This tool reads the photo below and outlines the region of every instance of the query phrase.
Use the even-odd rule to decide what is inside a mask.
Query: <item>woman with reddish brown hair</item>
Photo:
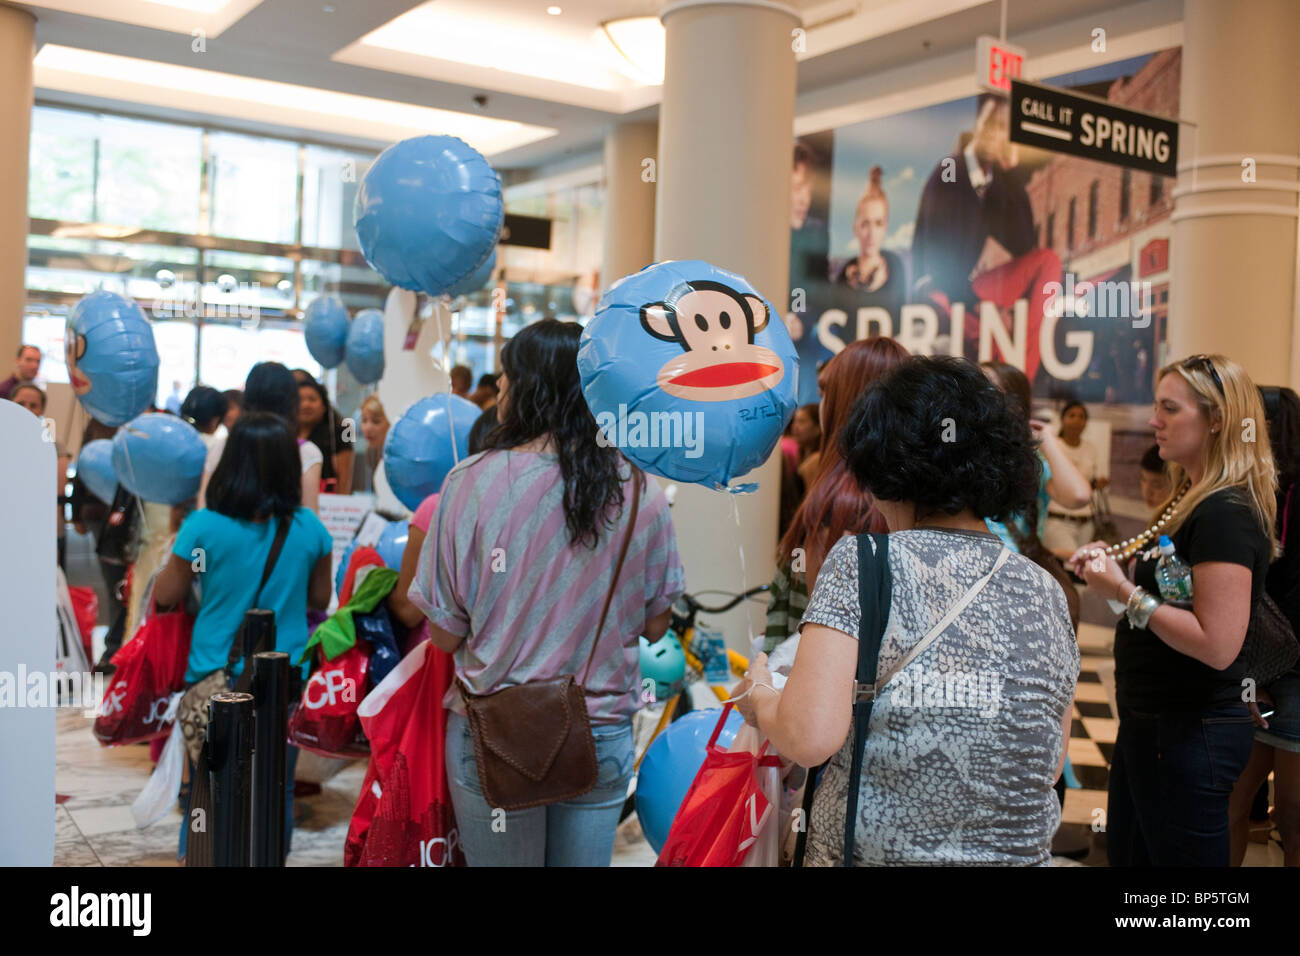
[[[892,338],[875,336],[850,343],[824,366],[819,374],[821,440],[818,472],[778,547],[776,574],[772,583],[764,646],[767,653],[796,633],[820,567],[831,547],[844,535],[870,531],[884,534],[886,527],[870,496],[862,491],[838,450],[838,436],[857,400],[875,380],[905,361],[910,353]]]

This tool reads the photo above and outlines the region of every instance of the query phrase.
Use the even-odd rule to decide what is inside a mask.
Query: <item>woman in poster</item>
[[[882,248],[888,227],[888,200],[882,188],[882,168],[876,165],[871,171],[868,185],[856,207],[853,230],[859,244],[859,254],[844,265],[834,279],[844,298],[846,310],[872,306],[885,309],[893,321],[899,317],[907,286],[902,260],[897,255]]]

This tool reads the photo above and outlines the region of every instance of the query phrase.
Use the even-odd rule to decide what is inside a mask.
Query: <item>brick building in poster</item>
[[[1144,403],[1151,401],[1154,371],[1164,364],[1169,282],[1169,245],[1172,232],[1173,182],[1164,177],[1064,155],[1057,155],[1034,173],[1027,186],[1040,245],[1055,250],[1074,283],[1100,281],[1149,283],[1151,316],[1150,326],[1136,329],[1130,320],[1110,318],[1064,318],[1058,327],[1058,343],[1070,329],[1089,329],[1095,333],[1094,355],[1082,378],[1070,390],[1073,396],[1092,402]],[[1107,98],[1111,103],[1167,117],[1178,117],[1181,48],[1158,51],[1132,76],[1119,78],[1101,88],[1085,88],[1080,91]]]

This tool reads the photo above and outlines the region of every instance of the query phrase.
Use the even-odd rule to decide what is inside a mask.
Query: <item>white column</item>
[[[27,258],[28,212],[28,172],[31,114],[33,102],[34,17],[27,11],[0,3],[0,127],[5,133],[0,139],[0,366],[7,376],[21,340]]]
[[[606,135],[604,152],[605,198],[605,231],[601,287],[606,288],[619,278],[637,271],[654,261],[658,126],[656,122],[636,122],[617,125]]]
[[[1167,332],[1171,359],[1201,352],[1220,352],[1241,363],[1258,384],[1287,384],[1300,389],[1300,305],[1297,301],[1297,168],[1300,164],[1300,113],[1294,103],[1300,86],[1300,6],[1291,0],[1255,0],[1245,5],[1206,0],[1185,0],[1180,98],[1181,117],[1198,125],[1182,127],[1176,209],[1173,218],[1171,313]]]
[[[669,5],[661,15],[666,31],[665,81],[660,115],[655,259],[700,259],[745,276],[783,315],[788,306],[790,154],[792,148],[796,71],[792,31],[801,25],[797,13],[780,4],[755,0],[725,2],[690,0]],[[779,452],[745,479],[760,483],[756,494],[734,497],[697,486],[681,486],[672,512],[689,592],[716,589],[735,593],[772,580],[777,533],[781,469]],[[752,604],[709,620],[724,627],[729,645],[748,654],[748,634],[763,632],[763,605]],[[730,498],[739,508],[738,524]]]

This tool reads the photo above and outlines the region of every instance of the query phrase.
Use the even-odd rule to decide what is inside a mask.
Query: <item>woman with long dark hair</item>
[[[769,653],[796,632],[825,555],[843,535],[886,531],[884,520],[873,508],[871,496],[863,490],[846,466],[839,449],[839,434],[857,400],[874,381],[909,358],[906,349],[892,338],[875,336],[850,343],[824,366],[819,377],[822,399],[820,407],[821,448],[817,474],[777,548],[776,573],[770,591],[764,648]]]
[[[294,433],[298,429],[299,389],[293,374],[282,363],[262,362],[253,366],[247,377],[242,403],[242,412],[267,412],[281,418]],[[320,448],[310,441],[298,440],[300,472],[300,499],[303,506],[313,511],[317,511],[323,458]],[[225,448],[226,439],[222,437],[210,443],[198,497],[198,507],[205,507],[207,488]]]
[[[633,767],[632,716],[639,707],[639,635],[657,641],[667,630],[670,606],[683,590],[683,576],[666,499],[655,481],[644,481],[635,513],[633,469],[616,449],[598,438],[598,427],[582,395],[577,365],[580,326],[547,318],[525,328],[503,347],[499,403],[500,425],[488,435],[488,450],[460,462],[446,478],[408,597],[428,617],[433,644],[454,655],[457,682],[464,694],[485,695],[509,687],[571,675],[584,686],[600,774],[594,788],[577,798],[500,814],[484,797],[462,696],[450,694],[445,763],[464,852],[469,865],[609,865],[616,827]],[[604,627],[597,633],[603,606],[633,513],[636,521]]]
[[[239,634],[245,613],[255,606],[273,611],[275,616],[276,650],[287,652],[294,662],[302,655],[307,643],[307,609],[324,610],[330,603],[332,539],[316,514],[302,506],[298,447],[286,421],[270,412],[244,412],[231,430],[207,490],[206,507],[190,513],[179,529],[168,560],[154,585],[154,601],[163,608],[184,602],[196,573],[200,578],[202,599],[193,629],[185,680],[189,687],[226,669],[232,643]],[[289,748],[286,775],[291,795],[297,748]],[[291,796],[286,806],[286,832],[292,836]],[[185,854],[187,826],[182,824],[180,854]],[[242,660],[226,674],[232,680],[242,671]],[[272,561],[273,543],[282,538],[281,548]]]

